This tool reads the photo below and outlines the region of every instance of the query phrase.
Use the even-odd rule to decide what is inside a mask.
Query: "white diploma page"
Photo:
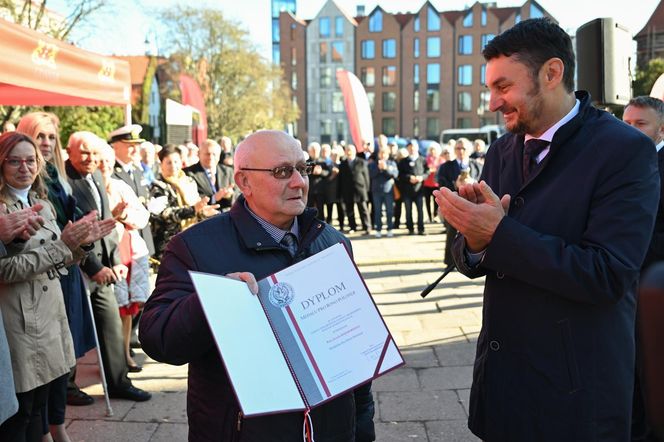
[[[236,395],[245,416],[249,416],[280,412],[302,410],[306,407],[258,298],[252,294],[244,282],[231,279],[222,276],[190,272],[191,277],[222,359],[232,383]]]
[[[343,244],[337,244],[310,257],[259,282],[259,295],[274,331],[285,353],[309,407],[313,407],[402,365],[403,359],[356,267]]]

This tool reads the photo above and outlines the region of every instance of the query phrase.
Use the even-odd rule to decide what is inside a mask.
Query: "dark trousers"
[[[326,208],[326,223],[332,225],[333,208],[335,204],[337,211],[337,216],[339,228],[341,231],[344,227],[344,221],[345,215],[344,208],[342,203],[337,201],[338,202],[329,202],[325,204]]]
[[[49,425],[59,425],[64,424],[67,394],[67,389],[69,373],[55,379],[49,383],[49,389],[47,405],[47,411],[43,417],[43,421],[44,435],[49,431]]]
[[[41,442],[43,434],[43,419],[42,415],[47,403],[49,391],[49,384],[46,384],[30,391],[16,394],[19,406],[17,413],[6,421],[0,427],[0,441],[5,442]]]
[[[437,188],[431,187],[423,187],[424,191],[424,196],[425,202],[424,202],[429,221],[432,222],[437,213],[438,207],[437,203],[433,195],[433,191],[437,190]]]
[[[358,210],[363,230],[368,231],[371,227],[371,221],[369,218],[369,213],[366,201],[361,201],[345,200],[345,208],[344,210],[348,218],[349,224],[349,228],[352,230],[357,230],[357,223],[355,217],[355,213],[354,206],[357,205]]]
[[[446,239],[444,261],[445,265],[449,266],[454,264],[454,260],[452,254],[452,244],[457,232],[455,228],[445,220],[444,223],[446,230]]]
[[[417,222],[418,232],[424,232],[424,225],[423,202],[423,193],[424,192],[420,191],[411,196],[402,196],[405,205],[406,217],[406,222],[407,228],[410,232],[414,232],[414,225],[412,213],[412,206],[414,202],[417,212],[418,217]]]
[[[324,211],[324,195],[320,194],[316,194],[310,193],[308,196],[308,207],[312,207],[317,209],[317,219],[323,221],[325,220]]]
[[[399,229],[401,222],[401,216],[402,212],[403,200],[400,198],[394,200],[394,222],[393,224],[395,229]]]
[[[128,371],[125,355],[121,321],[117,301],[111,286],[102,286],[90,281],[91,298],[93,311],[107,383],[109,390],[126,389],[131,383],[127,375]]]

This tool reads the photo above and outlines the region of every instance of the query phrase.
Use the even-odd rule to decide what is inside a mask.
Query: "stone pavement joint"
[[[425,236],[408,236],[405,230],[396,230],[393,238],[378,238],[350,234],[356,262],[406,361],[406,365],[376,380],[373,388],[376,407],[376,421],[377,442],[425,441],[430,442],[463,442],[478,441],[467,428],[468,402],[476,342],[481,323],[483,279],[470,280],[454,271],[424,300],[418,294],[442,272],[445,236],[440,233],[440,224],[427,224],[427,230],[439,233]],[[145,367],[141,373],[130,374],[135,385],[153,393],[153,400],[142,403],[111,399],[114,417],[106,417],[95,351],[91,352],[78,362],[77,381],[84,390],[95,397],[95,404],[87,407],[68,407],[66,417],[67,429],[73,441],[84,442],[130,441],[135,442],[187,441],[186,393],[187,383],[187,366],[171,366],[153,361],[139,350],[135,359]]]

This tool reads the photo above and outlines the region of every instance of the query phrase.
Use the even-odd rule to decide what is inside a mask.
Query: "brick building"
[[[637,43],[637,65],[641,68],[645,67],[649,61],[655,58],[664,58],[664,3],[660,2],[652,14],[644,27],[638,32],[634,38]]]
[[[298,137],[304,144],[314,141],[349,140],[348,127],[339,89],[333,72],[338,68],[350,69],[362,81],[371,104],[375,133],[437,140],[442,130],[450,128],[468,128],[501,123],[499,116],[488,111],[488,93],[484,87],[485,62],[481,54],[483,46],[496,35],[523,19],[550,16],[536,1],[528,0],[520,7],[498,8],[495,3],[476,3],[462,11],[439,11],[427,0],[416,13],[390,13],[378,5],[366,16],[349,17],[333,0],[328,0],[314,19],[305,22],[287,13],[280,14],[281,50],[281,65],[301,114],[294,126]],[[321,19],[323,28],[331,27],[328,37],[321,37]],[[334,47],[343,48],[343,56],[335,58]],[[332,69],[332,85],[326,83]],[[337,25],[342,32],[336,33]]]

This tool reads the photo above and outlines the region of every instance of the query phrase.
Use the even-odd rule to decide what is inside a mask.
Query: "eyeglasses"
[[[16,158],[7,158],[4,160],[4,164],[5,164],[12,168],[19,168],[23,163],[29,168],[35,168],[37,165],[37,158],[28,158],[24,159]]]
[[[279,179],[289,179],[293,174],[296,170],[302,177],[306,177],[312,173],[314,167],[314,163],[306,163],[293,166],[279,166],[271,169],[257,168],[240,168],[240,170],[251,171],[259,171],[270,172],[274,178]]]

